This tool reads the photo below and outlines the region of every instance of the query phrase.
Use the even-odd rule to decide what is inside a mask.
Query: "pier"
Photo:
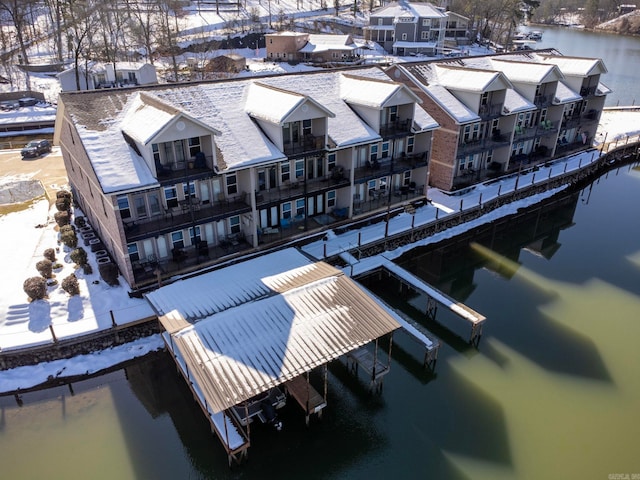
[[[438,305],[443,306],[467,323],[470,327],[469,343],[478,346],[482,334],[483,326],[486,319],[484,316],[467,306],[459,302],[392,262],[388,261],[381,265],[380,271],[384,272],[388,275],[397,279],[400,283],[426,296],[427,298],[427,305],[426,314],[430,321],[437,321],[436,317]]]

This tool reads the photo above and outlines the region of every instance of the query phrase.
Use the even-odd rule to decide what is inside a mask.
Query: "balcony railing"
[[[325,148],[324,142],[325,136],[316,136],[309,134],[303,136],[299,141],[293,142],[288,142],[284,144],[284,153],[289,156],[294,155],[306,154],[320,151]]]
[[[354,171],[354,179],[356,183],[362,183],[383,176],[401,173],[410,170],[427,166],[429,155],[427,151],[413,154],[406,154],[395,157],[397,158],[385,157],[368,163],[364,166],[357,167]]]
[[[491,105],[481,105],[478,113],[480,117],[484,120],[488,120],[502,116],[502,104],[493,104]]]
[[[410,129],[412,125],[412,119],[405,119],[403,120],[398,120],[381,125],[380,130],[380,135],[384,138],[388,138],[405,135],[410,133]]]
[[[256,205],[261,206],[273,203],[277,203],[308,195],[346,187],[350,185],[349,176],[351,172],[340,167],[336,167],[331,173],[325,176],[309,179],[302,178],[296,181],[289,182],[278,187],[255,191]]]
[[[201,178],[206,178],[215,175],[215,171],[207,166],[213,163],[212,157],[205,157],[204,161],[192,159],[185,161],[161,164],[156,165],[156,170],[158,179],[162,185],[184,182],[186,179],[193,180]]]
[[[485,150],[494,149],[509,145],[511,133],[497,133],[489,137],[468,141],[461,142],[458,147],[458,153],[471,154]]]
[[[175,207],[167,209],[162,213],[140,219],[125,219],[123,223],[127,242],[132,242],[201,224],[221,220],[235,214],[239,215],[251,211],[249,200],[244,194],[232,198],[224,199],[211,203],[202,203],[194,197],[192,201],[182,202]]]

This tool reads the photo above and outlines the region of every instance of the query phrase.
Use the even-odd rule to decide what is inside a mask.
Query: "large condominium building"
[[[433,131],[439,126],[421,106],[421,101],[405,84],[392,81],[380,68],[363,68],[344,71],[325,71],[269,77],[60,94],[55,141],[60,144],[75,200],[131,288],[139,290],[171,276],[248,253],[292,237],[326,229],[346,219],[424,199]]]
[[[395,80],[406,82],[423,101],[423,106],[441,126],[434,134],[429,180],[430,185],[446,190],[455,190],[486,179],[508,173],[591,147],[606,97],[610,90],[600,82],[600,76],[608,71],[600,59],[567,57],[551,49],[537,51],[398,64],[386,72]]]

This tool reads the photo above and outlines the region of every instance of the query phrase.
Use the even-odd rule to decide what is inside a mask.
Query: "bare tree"
[[[51,31],[53,38],[54,51],[56,55],[57,60],[61,62],[63,61],[63,32],[62,17],[63,19],[62,11],[63,7],[62,4],[63,0],[45,0],[45,4],[47,7],[49,19],[52,26]]]
[[[73,57],[76,83],[76,88],[80,90],[80,67],[84,62],[84,69],[85,81],[88,82],[88,78],[89,70],[88,65],[91,55],[91,50],[93,46],[93,36],[98,24],[94,15],[97,5],[98,0],[64,0],[63,17],[67,30],[68,47]]]
[[[16,37],[22,58],[22,63],[29,66],[29,59],[27,50],[29,39],[26,33],[29,27],[31,8],[35,0],[0,0],[0,11],[6,12],[10,19],[16,32]]]

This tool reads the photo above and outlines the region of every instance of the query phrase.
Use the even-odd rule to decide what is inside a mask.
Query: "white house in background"
[[[83,66],[79,66],[79,85],[77,84],[75,67],[73,67],[58,73],[57,78],[59,79],[62,91],[90,90],[108,88],[157,84],[157,76],[155,67],[151,64],[138,62],[117,62],[115,66],[111,63],[90,62],[88,70]]]

